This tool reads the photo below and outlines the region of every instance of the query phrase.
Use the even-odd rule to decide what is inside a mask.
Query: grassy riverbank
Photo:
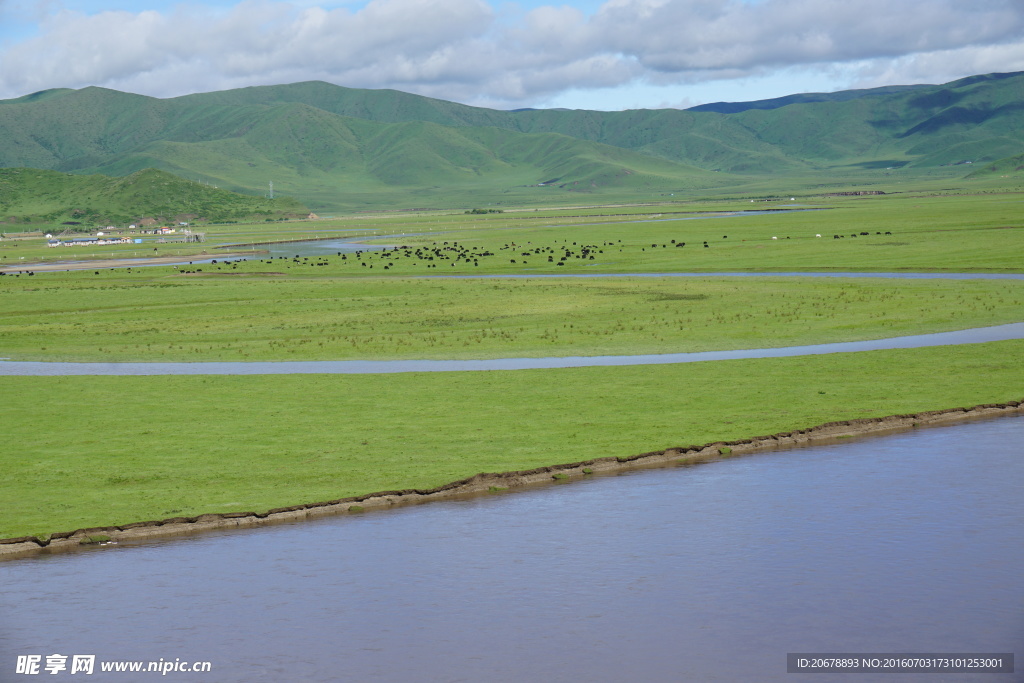
[[[688,220],[701,212],[788,207],[792,202],[685,201],[638,206],[509,211],[499,214],[396,214],[346,217],[320,223],[222,226],[202,246],[357,233],[409,249],[345,257],[267,258],[180,267],[126,268],[0,276],[0,356],[20,360],[297,360],[375,358],[469,358],[650,353],[808,344],[924,333],[1024,320],[1024,283],[1017,281],[720,278],[424,279],[424,275],[506,275],[744,271],[931,271],[1020,272],[1024,245],[1020,194],[975,194],[918,187],[887,195],[862,197],[801,197],[797,203],[824,210]],[[409,487],[431,487],[484,471],[503,471],[780,432],[837,420],[1018,400],[1024,397],[1024,340],[976,345],[662,366],[372,376],[0,377],[0,416],[5,443],[0,456],[0,538],[203,513],[257,510]],[[27,264],[53,253],[25,238],[0,241],[0,265]]]
[[[4,355],[14,360],[165,361],[433,358],[441,359],[658,353],[771,347],[869,339],[1024,321],[1024,281],[978,281],[797,278],[605,278],[506,280],[437,280],[288,275],[277,278],[195,278],[170,276],[161,269],[97,278],[90,273],[42,274],[32,278],[4,278],[5,294],[0,300],[0,330]]]
[[[621,456],[673,446],[750,437],[832,421],[1020,399],[1024,385],[1024,340],[976,345],[663,366],[372,376],[130,377],[1,377],[6,444],[0,462],[0,538],[203,513],[258,510],[390,489],[433,486],[483,471],[504,471],[605,456]]]

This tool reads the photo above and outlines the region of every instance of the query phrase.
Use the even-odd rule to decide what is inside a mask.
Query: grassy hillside
[[[869,89],[859,89],[829,93],[804,93],[769,99],[745,102],[722,102],[710,103],[689,108],[688,111],[698,112],[737,113],[753,109],[774,109],[792,104],[818,102],[833,102],[846,101],[863,97],[872,97],[891,94],[913,89],[929,88],[934,87],[929,85],[912,85],[910,86],[886,86]]]
[[[244,106],[302,102],[335,114],[386,123],[422,121],[457,127],[491,126],[519,132],[556,133],[624,148],[705,169],[740,173],[771,174],[863,164],[886,165],[938,166],[962,160],[991,161],[1024,150],[1021,133],[1024,117],[1018,95],[1024,85],[1024,73],[974,76],[943,85],[902,86],[824,94],[795,95],[762,102],[736,103],[729,107],[701,107],[684,111],[672,109],[605,112],[579,110],[527,110],[512,112],[493,111],[399,92],[350,89],[317,82],[251,88],[177,98],[176,102],[193,106]]]
[[[216,221],[304,214],[306,210],[299,202],[287,197],[269,199],[244,195],[186,180],[155,169],[141,170],[125,177],[111,177],[99,175],[79,175],[28,168],[0,169],[0,217],[6,224],[24,227],[34,224],[52,225],[71,221],[90,227],[101,224],[125,224],[149,217],[165,222],[179,219]]]
[[[940,86],[916,86],[780,98],[762,103],[740,103],[728,111],[634,110],[630,111],[532,110],[509,112],[484,109],[388,90],[358,90],[317,82],[248,88],[161,100],[99,88],[52,90],[0,102],[0,159],[5,166],[45,168],[72,173],[126,175],[151,167],[237,191],[262,195],[272,180],[279,191],[295,196],[315,210],[471,205],[573,201],[573,193],[633,196],[757,183],[765,179],[842,177],[891,169],[962,176],[962,162],[988,163],[1024,152],[1024,103],[1020,102],[1024,73],[976,76]]]
[[[1019,154],[1014,156],[1001,159],[972,172],[966,177],[971,179],[978,178],[985,178],[994,176],[1007,177],[1019,177],[1024,175],[1024,154]]]
[[[420,121],[387,124],[339,116],[305,104],[279,104],[254,110],[246,122],[225,137],[193,141],[157,140],[90,169],[115,176],[152,166],[242,192],[264,191],[272,180],[277,191],[304,198],[317,210],[327,207],[363,208],[374,204],[418,206],[424,199],[406,190],[413,188],[434,193],[433,203],[478,204],[477,192],[490,192],[492,202],[501,200],[500,195],[535,188],[550,180],[549,193],[628,191],[639,187],[661,191],[721,183],[721,179],[709,173],[628,150],[552,133],[525,134],[494,128],[458,128]]]
[[[889,166],[936,167],[965,160],[992,161],[1024,150],[1024,104],[1020,103],[1024,73],[972,77],[941,86],[921,87],[872,96],[816,102],[796,103],[769,109],[753,108],[730,114],[687,110],[644,110],[624,112],[534,111],[517,113],[521,129],[535,131],[558,129],[561,133],[574,130],[578,136],[641,151],[673,160],[684,159],[697,167],[756,174],[784,174],[813,169],[834,171],[846,168],[884,168]]]

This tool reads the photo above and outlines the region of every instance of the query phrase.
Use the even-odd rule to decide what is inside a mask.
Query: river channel
[[[465,360],[394,360],[206,362],[45,362],[0,360],[0,376],[109,375],[128,376],[151,375],[251,375],[274,374],[385,374],[415,372],[444,372],[541,369],[579,367],[648,365],[758,358],[785,357],[904,348],[910,348],[990,342],[1024,338],[1024,323],[1011,323],[998,326],[871,340],[787,347],[679,353],[615,356],[583,356]]]
[[[1024,641],[1024,500],[1023,417],[1007,417],[667,469],[636,471],[506,493],[271,527],[36,556],[0,564],[0,678],[13,681],[16,655],[96,655],[96,671],[87,681],[404,681],[785,681],[788,652],[1013,653]],[[101,661],[210,661],[211,673],[103,674]],[[1020,680],[1019,674],[958,674],[913,680],[987,681]],[[856,681],[889,681],[893,675],[857,674]],[[853,680],[849,675],[813,675],[815,681]],[[45,679],[78,679],[66,671]]]

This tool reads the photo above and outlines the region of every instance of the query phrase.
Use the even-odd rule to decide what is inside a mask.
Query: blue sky
[[[609,110],[692,106],[707,102],[761,99],[801,92],[817,92],[895,84],[940,83],[975,74],[1024,70],[1024,3],[1020,0],[721,0],[570,0],[566,2],[475,0],[360,0],[324,3],[313,0],[217,0],[213,2],[133,2],[129,0],[0,0],[0,98],[10,98],[49,88],[99,86],[158,97],[249,86],[317,80],[358,88],[392,88],[469,104],[499,108],[556,107]]]

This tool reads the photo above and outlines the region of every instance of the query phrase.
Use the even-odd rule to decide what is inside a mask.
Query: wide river
[[[33,680],[14,674],[17,655],[96,655],[95,681],[333,682],[338,681],[656,681],[788,681],[786,653],[1020,653],[1024,637],[1024,457],[1024,417],[1008,417],[675,468],[636,471],[488,496],[308,522],[32,557],[0,563],[0,681]],[[102,661],[210,661],[210,673],[131,674],[99,672]],[[909,677],[914,680],[1020,681],[1020,673]],[[809,676],[814,681],[891,681],[893,674]],[[44,672],[38,678],[78,680],[67,671],[52,677]]]

